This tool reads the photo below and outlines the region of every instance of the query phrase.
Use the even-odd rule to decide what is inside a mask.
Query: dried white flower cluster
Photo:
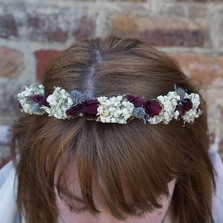
[[[41,108],[44,110],[48,113],[49,116],[53,116],[56,118],[61,119],[65,119],[69,117],[66,114],[66,110],[70,108],[73,104],[73,101],[70,95],[70,94],[60,87],[54,87],[54,91],[53,94],[49,95],[47,98],[47,102],[49,103],[50,107],[44,106]]]
[[[158,96],[157,98],[163,106],[163,108],[159,115],[152,117],[148,117],[148,122],[151,124],[156,124],[162,122],[167,125],[172,119],[179,119],[179,115],[180,115],[179,111],[175,110],[177,104],[180,99],[180,96],[174,91],[170,91],[167,95],[163,96]],[[187,121],[189,123],[193,123],[195,118],[199,117],[203,112],[199,109],[198,108],[200,104],[200,96],[197,94],[193,94],[195,93],[187,94],[185,91],[184,99],[189,98],[191,101],[193,106],[190,110],[185,112],[186,113],[180,117],[184,120],[184,125]]]
[[[99,117],[98,117],[97,121],[100,121],[104,123],[113,123],[126,124],[128,119],[132,116],[132,111],[133,113],[134,106],[131,102],[127,101],[127,99],[122,96],[114,96],[110,98],[103,96],[97,98],[100,104],[97,110],[98,112]]]
[[[39,104],[30,99],[30,96],[35,95],[40,95],[44,96],[44,89],[43,85],[35,86],[37,85],[33,84],[32,85],[28,87],[27,86],[23,87],[25,88],[24,91],[20,92],[17,96],[20,103],[24,112],[26,113],[33,114],[41,115],[45,113],[39,106]]]
[[[198,108],[200,104],[200,98],[198,94],[191,93],[190,95],[186,94],[186,98],[192,99],[191,100],[193,105],[192,109],[191,109],[185,113],[182,117],[182,119],[184,120],[184,124],[185,122],[192,123],[193,123],[195,118],[199,117],[199,116],[204,112],[199,109]]]
[[[176,92],[172,91],[167,94],[168,95],[162,96],[158,96],[157,98],[162,106],[163,106],[163,108],[160,113],[160,114],[153,117],[149,117],[147,121],[151,124],[156,124],[162,122],[166,124],[168,124],[173,118],[176,119],[178,118],[179,114],[178,110],[174,112],[175,109],[177,104],[177,101],[180,100],[180,97]]]

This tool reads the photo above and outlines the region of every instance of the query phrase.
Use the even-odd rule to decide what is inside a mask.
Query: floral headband
[[[182,118],[184,122],[193,123],[195,118],[199,117],[204,112],[198,109],[200,102],[200,98],[198,94],[193,93],[189,94],[183,89],[174,85],[174,91],[170,91],[167,95],[160,95],[155,99],[147,100],[143,97],[141,97],[131,94],[127,94],[109,97],[103,96],[91,99],[86,99],[85,95],[75,89],[69,93],[60,87],[54,87],[54,92],[51,94],[45,93],[43,85],[35,85],[33,84],[29,87],[25,87],[24,91],[20,92],[18,96],[20,110],[26,113],[40,115],[48,114],[48,116],[52,116],[58,119],[71,119],[84,116],[89,120],[94,120],[98,122],[109,123],[114,123],[125,124],[129,121],[135,118],[142,119],[145,124],[157,124],[161,122],[168,124],[173,119],[177,119]]]

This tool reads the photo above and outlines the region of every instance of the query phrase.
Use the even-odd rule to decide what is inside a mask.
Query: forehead
[[[111,222],[115,223],[119,222],[138,223],[149,223],[147,222],[156,223],[161,223],[165,216],[169,207],[170,202],[172,195],[175,183],[175,179],[168,183],[168,185],[170,196],[169,198],[164,198],[160,201],[163,207],[161,209],[157,209],[151,213],[147,212],[140,217],[129,217],[125,220],[121,221],[111,215],[106,207],[104,199],[99,185],[97,180],[94,175],[92,184],[93,190],[93,199],[96,207],[100,212],[100,222]],[[76,214],[69,211],[61,200],[57,200],[57,205],[59,205],[59,210],[61,210],[60,215],[65,221],[66,223],[81,222],[98,222],[98,218],[90,214],[90,212],[83,212]],[[73,181],[69,183],[68,188],[72,192],[72,196],[75,195],[79,197],[78,199],[83,199],[81,192],[80,185],[76,176]],[[80,202],[76,202],[78,206],[82,207],[84,205]],[[127,199],[129,198],[127,192],[126,194]],[[124,189],[125,191],[125,186]]]
[[[60,163],[59,165],[55,175],[55,184],[58,185],[61,192],[68,195],[72,195],[76,196],[77,200],[83,201],[83,198],[81,188],[78,171],[78,167],[77,163],[75,159],[73,159],[73,161],[69,163],[66,167],[65,171],[63,172],[64,178],[60,179],[58,174],[61,167],[62,167]],[[92,189],[92,193],[95,203],[104,204],[103,192],[96,173],[94,169],[95,168],[91,168],[91,175]],[[132,199],[132,196],[129,190],[129,188],[127,184],[123,181],[122,182],[122,186],[124,194],[124,196],[127,202],[131,203]],[[167,183],[170,196],[171,198],[176,181],[175,177],[174,179]]]

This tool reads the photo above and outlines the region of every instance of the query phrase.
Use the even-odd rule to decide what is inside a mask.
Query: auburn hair
[[[119,219],[124,219],[129,216],[136,216],[139,211],[151,211],[160,207],[158,197],[162,195],[168,196],[168,190],[167,183],[173,179],[177,179],[171,202],[172,203],[174,223],[213,223],[212,208],[212,194],[215,187],[214,170],[208,155],[209,144],[206,103],[200,92],[199,87],[184,74],[179,65],[172,57],[150,45],[135,38],[118,37],[113,35],[105,37],[97,37],[77,43],[60,53],[60,55],[50,63],[46,70],[43,83],[46,91],[52,93],[55,86],[59,86],[68,91],[76,89],[92,98],[100,96],[111,96],[129,93],[144,97],[148,99],[153,99],[160,95],[164,95],[173,90],[174,84],[185,89],[189,92],[200,94],[202,115],[192,123],[183,124],[183,120],[173,120],[168,124],[145,125],[141,120],[135,119],[124,125],[90,121],[83,117],[70,120],[60,120],[53,117],[23,114],[14,125],[11,148],[18,177],[18,186],[17,203],[20,213],[25,213],[26,223],[56,223],[59,214],[55,202],[55,173],[60,162],[59,185],[62,181],[66,185],[66,171],[68,167],[75,159],[78,165],[78,172],[83,198],[91,213],[95,215],[99,212],[94,204],[92,196],[92,169],[95,172],[108,208],[111,214]],[[123,191],[123,181],[127,186],[133,198],[131,205],[126,202]],[[15,159],[19,153],[19,160]]]

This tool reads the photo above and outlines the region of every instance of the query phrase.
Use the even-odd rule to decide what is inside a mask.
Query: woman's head
[[[173,191],[171,204],[176,222],[186,223],[197,222],[211,222],[211,203],[213,176],[213,169],[207,154],[208,146],[206,107],[205,102],[201,96],[201,109],[205,112],[191,124],[183,124],[182,120],[173,120],[168,124],[144,125],[142,121],[135,119],[125,125],[90,121],[82,117],[70,120],[61,120],[46,116],[27,115],[19,119],[14,128],[12,151],[17,146],[21,154],[17,169],[18,177],[18,206],[26,212],[27,222],[55,222],[58,217],[60,198],[67,201],[70,205],[79,207],[77,202],[72,202],[68,197],[64,198],[64,191],[77,192],[84,202],[88,212],[91,216],[91,222],[97,222],[100,211],[95,203],[99,204],[103,203],[104,210],[117,220],[121,220],[136,217],[140,218],[141,213],[148,213],[161,210],[162,214],[166,213],[161,204],[165,204],[164,198],[170,199]],[[118,95],[129,93],[152,99],[160,95],[164,95],[173,89],[174,84],[194,93],[199,93],[197,89],[188,79],[175,61],[166,54],[157,50],[148,44],[136,39],[114,37],[110,36],[106,38],[96,38],[75,44],[61,53],[47,68],[43,84],[47,92],[52,92],[57,85],[68,91],[77,90],[83,93],[89,98]]]

